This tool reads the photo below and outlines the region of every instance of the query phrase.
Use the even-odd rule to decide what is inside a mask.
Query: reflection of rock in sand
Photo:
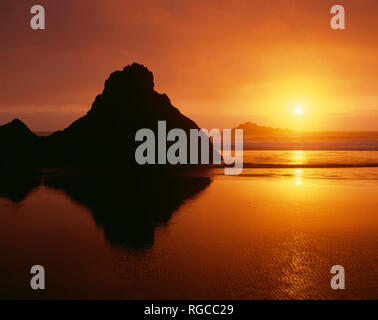
[[[210,178],[200,177],[196,178],[167,176],[153,177],[149,176],[141,177],[127,177],[123,178],[117,177],[79,176],[58,176],[46,180],[46,184],[51,187],[62,190],[68,194],[72,199],[84,205],[90,209],[97,224],[101,225],[108,241],[113,244],[138,249],[147,248],[153,244],[155,228],[159,225],[168,222],[174,212],[182,205],[184,201],[193,197],[208,186],[211,182]]]

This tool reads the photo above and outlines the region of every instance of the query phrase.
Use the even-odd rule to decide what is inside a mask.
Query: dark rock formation
[[[16,203],[21,201],[25,199],[32,191],[40,185],[41,179],[31,170],[26,170],[19,171],[9,170],[9,166],[6,170],[0,170],[0,197],[8,199]]]
[[[34,133],[30,131],[24,123],[17,119],[16,119],[9,123],[0,127],[0,168],[18,167],[23,168],[33,167],[36,161],[35,157],[38,152],[38,137]]]
[[[179,110],[172,105],[167,95],[157,93],[154,89],[153,75],[147,68],[142,65],[135,63],[126,67],[121,71],[114,71],[106,81],[103,92],[96,97],[89,112],[84,116],[74,122],[63,131],[58,131],[47,137],[39,138],[38,148],[35,144],[36,137],[19,121],[15,124],[11,123],[2,127],[3,132],[2,136],[4,141],[10,138],[7,142],[8,153],[13,158],[21,157],[33,150],[38,151],[38,164],[44,166],[56,165],[61,166],[81,166],[90,167],[127,166],[135,164],[135,149],[142,142],[135,142],[135,132],[142,128],[148,128],[154,131],[156,137],[158,121],[164,119],[167,123],[167,131],[173,128],[181,128],[187,132],[191,129],[199,129],[195,122],[181,114]],[[16,127],[13,131],[6,129],[8,125]],[[210,159],[212,159],[212,147],[210,143]]]

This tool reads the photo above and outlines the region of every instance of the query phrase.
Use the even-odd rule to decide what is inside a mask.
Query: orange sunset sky
[[[378,62],[378,0],[372,0],[239,0],[227,1],[217,0],[185,1],[67,0],[63,1],[3,0],[0,4],[0,32],[1,40],[0,63],[0,125],[18,116],[33,130],[46,131],[62,129],[89,109],[96,95],[102,91],[104,82],[111,72],[133,62],[142,63],[154,73],[156,91],[167,93],[174,105],[204,128],[230,128],[248,120],[259,124],[301,130],[378,130],[378,92],[377,88]],[[46,12],[46,30],[33,31],[30,27],[30,7],[36,4],[44,5]],[[344,5],[346,12],[346,30],[331,30],[330,25],[330,7],[336,4]]]

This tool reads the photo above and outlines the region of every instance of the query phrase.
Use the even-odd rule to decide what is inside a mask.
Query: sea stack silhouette
[[[165,120],[167,125],[167,131],[174,128],[180,128],[189,133],[189,129],[199,129],[196,123],[184,115],[172,105],[167,95],[158,93],[154,89],[154,80],[152,72],[140,64],[134,63],[125,67],[120,71],[113,72],[105,82],[103,92],[96,97],[91,108],[86,115],[75,121],[63,131],[57,131],[46,137],[37,137],[20,120],[15,120],[10,123],[0,127],[0,146],[2,150],[0,157],[1,165],[10,166],[14,164],[21,165],[34,164],[41,167],[46,166],[117,167],[136,165],[135,158],[135,149],[142,142],[135,142],[135,133],[142,128],[152,129],[157,137],[158,120]],[[210,157],[212,157],[212,146],[210,142]]]

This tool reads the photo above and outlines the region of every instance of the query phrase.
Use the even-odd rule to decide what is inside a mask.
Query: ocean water
[[[286,150],[267,150],[263,151],[249,150],[244,150],[244,161],[245,167],[316,167],[378,167],[378,151],[367,151],[363,150],[355,151],[336,151],[334,150],[318,151]]]
[[[223,176],[223,169],[214,169],[203,173],[201,177],[177,181],[153,188],[149,182],[143,181],[124,182],[115,184],[102,181],[65,180],[52,183],[45,180],[24,190],[15,190],[2,185],[0,195],[0,253],[2,260],[0,267],[0,298],[138,299],[378,299],[378,168],[371,164],[377,164],[377,151],[246,151],[244,161],[249,164],[240,176]],[[44,265],[46,272],[46,291],[34,291],[30,289],[30,267],[36,264]],[[345,268],[346,290],[333,290],[330,286],[330,270],[333,265],[341,265]]]

